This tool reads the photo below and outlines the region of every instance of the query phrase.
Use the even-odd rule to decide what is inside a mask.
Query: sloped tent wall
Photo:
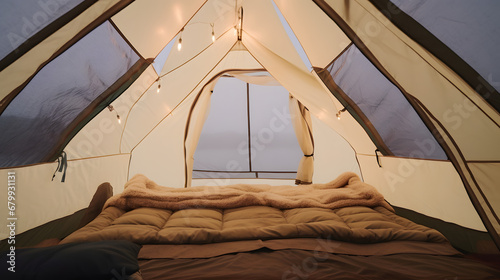
[[[244,18],[240,42],[234,32],[234,1],[171,1],[139,1],[129,2],[99,1],[80,12],[77,16],[0,72],[0,85],[3,106],[22,90],[41,73],[40,69],[66,50],[66,42],[74,43],[78,33],[88,33],[111,17],[113,28],[117,29],[146,66],[149,58],[153,58],[172,40],[183,38],[182,52],[172,51],[159,77],[153,67],[141,68],[142,73],[112,104],[116,111],[102,110],[64,147],[69,159],[66,183],[59,182],[60,174],[50,181],[57,164],[52,162],[0,170],[3,178],[10,171],[16,171],[18,179],[18,233],[71,213],[85,207],[99,183],[109,180],[117,193],[128,178],[136,173],[144,173],[160,184],[181,187],[186,184],[185,129],[191,106],[197,95],[213,78],[227,70],[265,69],[311,112],[315,137],[323,140],[315,142],[315,182],[332,180],[342,169],[333,169],[325,155],[335,153],[323,136],[337,138],[348,151],[346,155],[355,156],[364,180],[378,188],[392,204],[479,231],[489,230],[495,238],[498,227],[495,210],[499,201],[495,183],[500,158],[496,146],[500,139],[499,114],[468,82],[403,32],[370,1],[274,1],[299,41],[314,69],[307,69],[282,26],[270,0],[243,1]],[[380,146],[357,116],[350,111],[342,112],[340,121],[335,116],[345,105],[325,80],[327,68],[352,43],[406,98],[446,154],[446,159],[441,153],[432,159],[407,158],[389,153],[381,155],[374,151]],[[455,127],[448,112],[453,112],[453,104],[465,104],[474,110]],[[209,25],[190,23],[215,21],[216,41],[211,43]],[[2,229],[0,239],[8,236],[6,229]],[[1,193],[0,199],[5,201],[7,194]],[[117,123],[116,114],[120,115],[122,123]],[[155,91],[161,82],[160,95]],[[345,169],[352,169],[352,161]],[[354,102],[351,109],[360,105]]]
[[[10,103],[8,107],[3,111],[0,121],[0,130],[10,132],[0,137],[0,145],[9,147],[9,153],[0,154],[2,167],[32,164],[47,160],[56,152],[62,138],[67,137],[67,129],[75,120],[79,121],[79,115],[94,103],[138,62],[139,58],[123,39],[109,22],[105,22],[43,68]]]
[[[467,84],[454,72],[441,63],[390,23],[384,13],[391,15],[387,8],[383,14],[369,2],[359,1],[347,8],[336,1],[315,1],[328,13],[331,18],[342,25],[344,29],[355,43],[370,56],[370,60],[396,85],[400,88],[411,102],[415,102],[414,108],[421,110],[419,114],[426,122],[426,126],[434,126],[442,139],[441,145],[446,146],[448,156],[459,173],[467,191],[483,221],[498,243],[498,235],[493,232],[498,232],[499,227],[495,209],[497,200],[493,200],[496,195],[488,196],[484,194],[492,190],[492,186],[481,186],[476,178],[482,178],[485,174],[474,173],[468,165],[481,162],[487,165],[495,165],[498,160],[498,151],[495,147],[500,133],[498,122],[499,114]],[[473,110],[470,117],[462,119],[461,125],[457,127],[447,119],[447,113],[454,105],[467,104],[471,103],[481,110]],[[354,35],[352,26],[376,26],[376,34],[368,32],[358,32]],[[474,135],[489,135],[480,139]],[[440,94],[429,94],[437,91]],[[490,173],[489,178],[496,176]],[[394,78],[397,72],[397,82]]]
[[[25,83],[46,64],[66,50],[66,49],[84,36],[94,28],[98,26],[108,19],[107,15],[112,15],[122,9],[131,2],[115,0],[113,1],[98,1],[92,5],[92,1],[86,1],[74,8],[63,16],[64,21],[56,20],[54,25],[50,24],[45,28],[31,37],[29,42],[32,43],[31,38],[41,35],[39,39],[34,41],[39,43],[31,44],[23,51],[14,50],[8,55],[13,54],[13,58],[5,61],[2,57],[2,70],[0,73],[0,88],[2,88],[0,96],[3,102],[10,99],[9,94],[15,96],[19,89],[25,86]],[[46,10],[43,6],[39,6],[38,11],[32,14],[34,18],[40,12],[47,14]],[[11,30],[7,28],[2,30],[4,39]],[[1,11],[7,14],[10,13],[10,9],[6,8]],[[27,38],[30,34],[24,34],[24,24],[21,31]],[[67,6],[60,6],[60,10]],[[86,5],[91,5],[87,8],[86,9]]]

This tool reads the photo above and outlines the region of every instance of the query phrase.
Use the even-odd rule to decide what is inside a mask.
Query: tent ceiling
[[[151,0],[149,1],[135,1],[122,11],[112,18],[113,21],[127,38],[143,57],[148,58],[154,58],[181,29],[207,0],[191,0],[187,1],[183,0]]]
[[[182,51],[171,51],[166,63],[162,71],[162,75],[182,65],[203,51],[212,43],[211,38],[211,23],[214,27],[215,37],[218,38],[226,33],[231,33],[234,37],[234,41],[237,41],[237,36],[234,32],[234,27],[237,26],[237,16],[235,10],[235,1],[208,0],[186,24],[182,32],[178,34],[175,39],[177,44],[179,36],[182,36]],[[253,37],[269,49],[295,65],[307,71],[307,69],[292,43],[280,21],[271,1],[273,0],[253,0],[240,3],[243,10],[243,21],[242,28],[244,33]]]

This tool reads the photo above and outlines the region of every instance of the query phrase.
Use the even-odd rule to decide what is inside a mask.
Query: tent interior
[[[238,184],[284,186],[292,189],[329,183],[346,172],[351,172],[376,189],[400,216],[440,232],[460,253],[499,254],[500,242],[500,148],[500,54],[497,50],[500,37],[497,1],[321,0],[144,0],[138,1],[98,0],[29,0],[6,2],[0,13],[0,173],[4,187],[0,199],[6,206],[0,216],[8,225],[15,216],[15,230],[0,226],[1,250],[8,250],[14,237],[16,247],[29,247],[51,238],[63,239],[83,226],[81,221],[95,202],[101,183],[110,183],[113,195],[121,195],[128,180],[141,173],[159,185],[177,189],[212,188]]]

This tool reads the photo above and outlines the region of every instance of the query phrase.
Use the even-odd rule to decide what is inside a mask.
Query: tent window
[[[70,0],[64,1],[48,0],[44,1],[36,0],[24,0],[22,1],[3,1],[0,13],[0,43],[0,59],[2,59],[15,50],[22,44],[29,40],[31,37],[51,23],[68,12],[82,2],[82,0]]]
[[[500,91],[500,54],[497,47],[500,43],[500,32],[498,28],[500,25],[500,17],[497,15],[500,8],[500,2],[495,0],[476,1],[460,0],[425,1],[403,0],[391,0],[397,7],[410,16],[424,27],[435,36],[468,64],[485,80],[498,91],[488,94],[496,94],[497,101],[499,97],[497,92]]]
[[[211,98],[210,112],[203,128],[194,157],[193,172],[193,178],[266,178],[295,179],[297,168],[300,160],[303,155],[296,138],[288,107],[289,93],[282,86],[265,86],[250,84],[232,77],[221,77],[216,85]]]
[[[12,101],[0,117],[0,166],[3,167],[39,163],[54,149],[66,127],[99,96],[124,74],[139,60],[138,56],[123,39],[109,22],[105,22],[43,68]]]
[[[394,155],[404,157],[435,159],[447,159],[446,155],[439,144],[401,92],[384,76],[378,70],[359,50],[355,45],[351,45],[336,61],[327,68],[335,82],[363,112],[376,129],[386,145]]]

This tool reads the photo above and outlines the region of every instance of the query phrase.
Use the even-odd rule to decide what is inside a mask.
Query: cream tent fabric
[[[318,183],[328,182],[344,171],[354,171],[379,190],[391,204],[471,230],[488,234],[500,246],[500,192],[498,185],[500,162],[500,99],[497,67],[500,57],[496,49],[498,37],[497,1],[485,1],[473,6],[465,1],[439,4],[423,0],[417,5],[405,0],[232,0],[68,1],[64,6],[57,1],[33,1],[11,3],[0,11],[0,34],[6,41],[0,45],[0,175],[5,179],[10,171],[16,173],[18,234],[85,208],[98,185],[108,180],[119,193],[126,180],[140,172],[160,184],[175,187],[202,185],[220,185],[242,182],[294,185],[294,180],[232,178],[192,179],[193,159],[205,118],[210,110],[211,93],[221,76],[232,76],[250,84],[281,86],[290,94],[298,142],[305,156],[297,168],[299,181]],[[61,181],[62,174],[56,171],[58,157],[64,151],[68,157],[65,183]],[[12,24],[7,13],[19,13],[23,24]],[[1,228],[0,239],[8,237],[7,228]],[[7,201],[7,192],[1,192],[0,200]],[[7,212],[1,211],[0,218],[7,219]],[[463,33],[455,26],[460,22]]]
[[[312,183],[312,179],[314,170],[314,143],[312,129],[312,120],[309,111],[299,102],[294,97],[290,96],[289,106],[298,141],[304,155],[299,164],[297,173],[296,184],[307,184]]]

